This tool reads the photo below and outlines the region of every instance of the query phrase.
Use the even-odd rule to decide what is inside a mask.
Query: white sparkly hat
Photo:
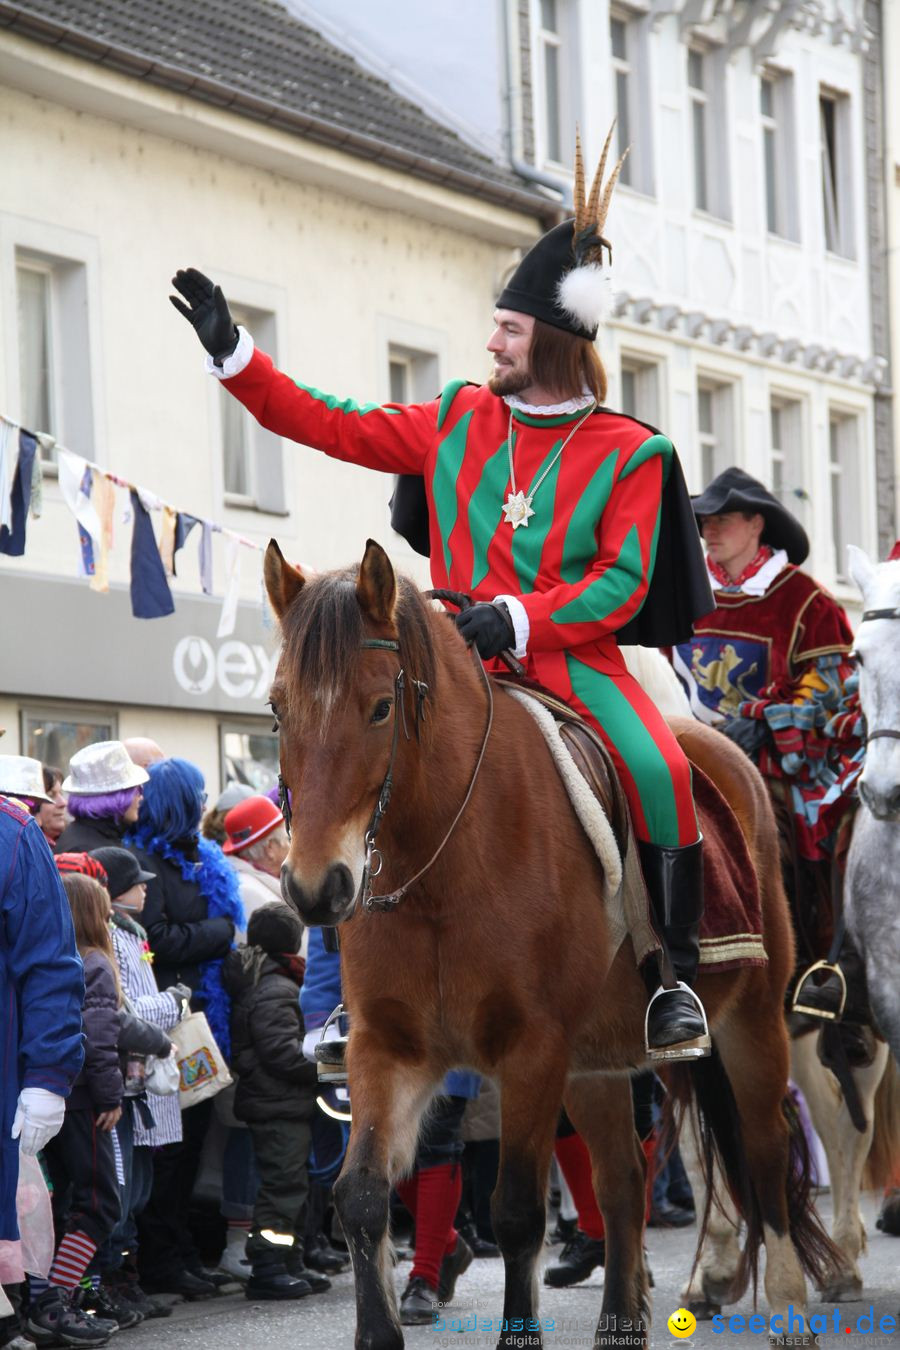
[[[105,741],[86,746],[73,755],[69,763],[69,774],[62,786],[63,791],[83,795],[97,795],[119,791],[138,786],[148,781],[149,776],[144,769],[134,764],[121,741]]]
[[[8,755],[0,755],[0,795],[22,797],[49,802],[51,800],[44,788],[42,765],[37,759],[22,756]]]

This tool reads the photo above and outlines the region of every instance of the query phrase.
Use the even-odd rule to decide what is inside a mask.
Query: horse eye
[[[392,700],[388,699],[383,699],[376,704],[370,719],[370,724],[377,724],[385,722],[389,718],[392,707]]]
[[[280,727],[280,721],[278,709],[270,699],[267,705],[271,711],[274,719],[271,731],[274,733],[278,731]]]

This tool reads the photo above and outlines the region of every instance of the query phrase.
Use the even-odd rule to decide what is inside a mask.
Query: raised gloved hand
[[[717,728],[750,758],[755,761],[760,751],[770,738],[768,723],[763,719],[758,719],[735,716],[729,718]]]
[[[193,991],[186,984],[178,983],[168,988],[164,991],[173,997],[178,1008],[179,1018],[183,1017],[189,1010],[189,1006]]]
[[[458,614],[455,619],[457,627],[467,643],[475,645],[481,657],[487,659],[498,656],[501,651],[515,648],[516,642],[514,626],[506,606],[499,602],[478,602]]]
[[[172,304],[193,326],[201,343],[219,367],[235,349],[239,336],[226,300],[219,286],[193,267],[177,272],[171,283],[188,304],[184,304],[175,296],[168,297]]]
[[[20,1092],[11,1134],[13,1139],[19,1138],[21,1152],[35,1156],[61,1129],[65,1115],[65,1099],[57,1094],[38,1088],[23,1088]]]

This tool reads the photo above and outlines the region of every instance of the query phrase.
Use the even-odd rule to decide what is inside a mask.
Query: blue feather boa
[[[225,917],[231,919],[236,929],[244,930],[245,918],[237,876],[218,845],[202,837],[197,840],[198,862],[191,860],[162,835],[151,835],[148,829],[131,831],[127,840],[148,853],[163,857],[177,866],[183,879],[197,885],[201,895],[207,900],[208,918]],[[230,1032],[231,1001],[223,985],[221,974],[223,958],[201,963],[201,984],[197,994],[204,1004],[203,1009],[214,1037],[226,1060],[230,1060],[231,1043]]]

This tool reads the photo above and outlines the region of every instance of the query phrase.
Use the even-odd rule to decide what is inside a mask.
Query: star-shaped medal
[[[510,523],[514,530],[521,526],[527,527],[528,521],[535,513],[531,506],[531,497],[526,497],[523,490],[514,493],[510,492],[503,508],[506,523]]]

